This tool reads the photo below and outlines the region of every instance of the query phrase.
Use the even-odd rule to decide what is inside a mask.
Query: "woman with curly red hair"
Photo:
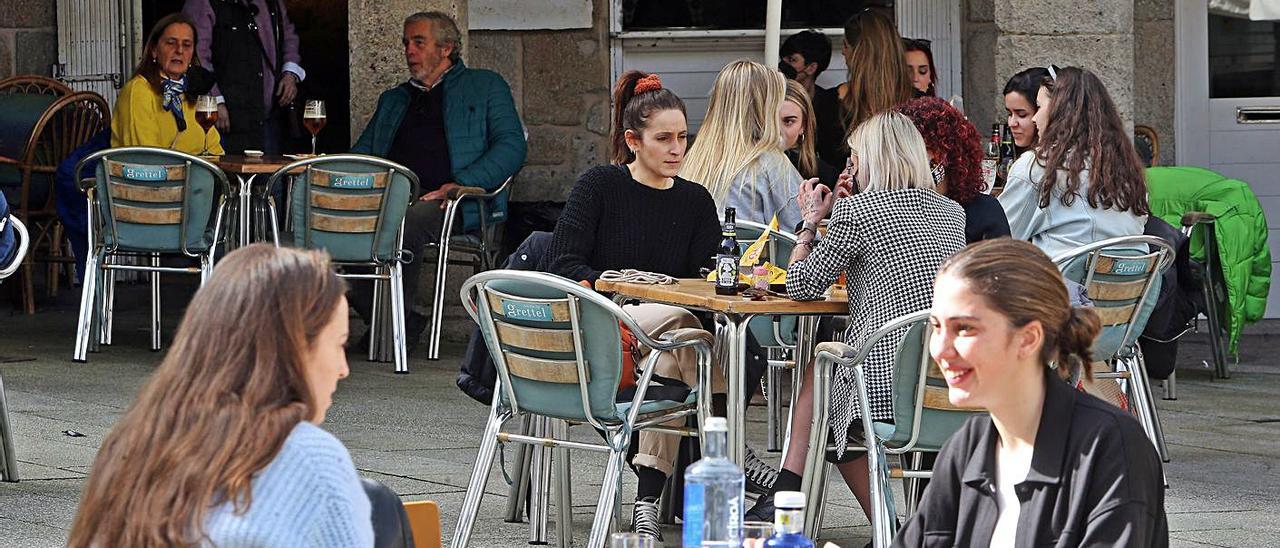
[[[958,203],[964,208],[966,216],[965,234],[968,243],[1010,235],[1011,231],[1004,210],[995,198],[985,193],[985,183],[981,175],[980,165],[983,155],[977,130],[959,111],[940,98],[934,97],[920,97],[902,105],[896,109],[912,120],[924,139],[930,160],[930,165],[935,184],[939,192]]]

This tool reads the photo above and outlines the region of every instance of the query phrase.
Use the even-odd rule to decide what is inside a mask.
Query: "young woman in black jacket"
[[[1168,546],[1161,462],[1139,423],[1121,409],[1072,388],[1062,378],[1076,370],[1089,377],[1090,347],[1101,326],[1098,317],[1088,308],[1071,308],[1062,278],[1048,257],[1031,243],[1003,238],[970,245],[944,263],[936,278],[931,318],[933,332],[929,350],[945,377],[953,406],[988,409],[990,415],[971,418],[943,447],[918,511],[898,534],[894,546]]]

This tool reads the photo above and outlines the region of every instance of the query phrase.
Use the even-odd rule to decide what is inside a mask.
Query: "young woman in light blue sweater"
[[[1052,258],[1083,245],[1115,237],[1142,235],[1150,211],[1143,167],[1116,107],[1100,79],[1090,71],[1074,67],[1056,68],[1051,65],[1048,77],[1040,85],[1036,102],[1040,106],[1033,118],[1040,139],[1035,149],[1024,154],[1011,166],[1008,180],[999,200],[1006,214],[1013,238],[1030,241]]]
[[[321,427],[338,381],[349,374],[344,351],[348,327],[345,284],[333,274],[326,254],[256,244],[227,255],[189,305],[169,353],[126,414],[105,439],[94,462],[71,533],[69,547],[117,546],[320,547],[372,546],[374,542],[370,503],[346,448]]]

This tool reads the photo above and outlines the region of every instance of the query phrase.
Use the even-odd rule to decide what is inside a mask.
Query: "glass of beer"
[[[210,152],[208,146],[208,133],[216,123],[218,118],[218,112],[216,100],[213,96],[205,95],[200,95],[196,101],[196,120],[203,130],[205,134],[203,150],[200,155],[208,155]]]
[[[303,116],[303,125],[311,134],[312,151],[311,156],[316,156],[316,137],[326,124],[327,120],[325,104],[324,100],[306,100]]]

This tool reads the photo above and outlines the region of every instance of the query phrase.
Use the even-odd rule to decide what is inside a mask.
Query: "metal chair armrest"
[[[79,187],[82,192],[86,192],[96,186],[96,177],[89,177],[85,178],[81,178],[79,182]]]
[[[1198,224],[1205,223],[1214,223],[1216,220],[1216,216],[1206,212],[1196,211],[1188,211],[1181,217],[1181,226],[1188,227]]]
[[[29,248],[30,240],[29,234],[23,222],[15,215],[9,215],[8,220],[12,225],[18,241],[17,251],[14,257],[14,261],[8,266],[0,270],[0,281],[14,274],[24,261],[25,256]]]
[[[831,360],[837,362],[851,362],[857,355],[856,349],[844,343],[836,341],[819,343],[815,348],[815,355],[821,358],[824,353]]]
[[[667,351],[683,348],[700,344],[704,345],[709,349],[714,346],[714,336],[705,330],[697,328],[679,328],[662,334],[659,338],[658,345],[653,347],[654,350]]]
[[[504,191],[509,186],[511,179],[509,178],[501,185],[492,191],[487,192],[481,187],[462,186],[460,185],[450,189],[446,194],[446,200],[481,199],[487,199],[496,197]]]

